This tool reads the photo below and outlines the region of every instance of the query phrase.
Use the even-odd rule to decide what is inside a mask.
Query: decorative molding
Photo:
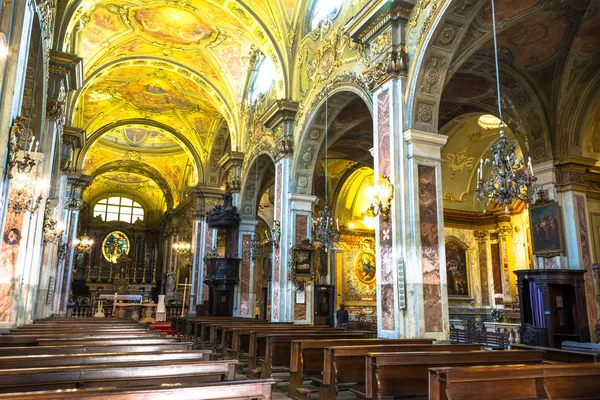
[[[407,77],[409,61],[407,53],[403,49],[389,50],[386,56],[373,67],[364,72],[369,90],[374,91],[390,79],[405,78]]]
[[[283,158],[290,156],[293,154],[294,147],[294,143],[292,137],[280,137],[275,143],[275,147],[273,151],[273,155],[275,162],[279,161]]]

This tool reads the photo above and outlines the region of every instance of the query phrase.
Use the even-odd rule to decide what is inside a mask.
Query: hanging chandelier
[[[335,242],[338,242],[340,237],[339,226],[338,220],[336,218],[336,230],[333,229],[333,213],[328,204],[328,98],[326,98],[325,105],[325,207],[319,212],[319,216],[314,223],[314,239],[320,243],[322,251],[329,251]]]
[[[480,160],[480,165],[477,172],[477,179],[476,198],[484,205],[484,214],[491,202],[505,207],[505,212],[509,213],[509,204],[517,200],[527,203],[531,203],[533,195],[538,188],[537,179],[534,175],[530,156],[526,166],[523,158],[516,155],[516,151],[519,146],[517,140],[509,140],[506,136],[504,130],[505,125],[502,115],[497,38],[495,10],[495,1],[491,0],[492,11],[493,33],[497,96],[500,134],[498,138],[490,144],[489,149],[492,157],[485,160]],[[483,181],[483,170],[484,164],[493,172],[487,180]]]

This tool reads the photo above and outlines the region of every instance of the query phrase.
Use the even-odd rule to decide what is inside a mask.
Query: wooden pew
[[[220,342],[223,356],[225,358],[229,358],[233,347],[233,330],[237,328],[244,330],[249,333],[253,330],[286,331],[293,329],[304,329],[308,330],[319,329],[310,325],[298,325],[288,322],[282,322],[280,323],[263,323],[255,324],[251,323],[241,324],[234,323],[228,324],[224,324],[217,326],[210,325],[211,339],[208,341],[211,342],[211,350],[216,350],[216,346],[212,341]]]
[[[51,354],[63,354],[112,353],[119,352],[124,353],[147,352],[154,352],[174,350],[192,350],[192,343],[188,342],[171,342],[160,344],[148,344],[146,343],[134,345],[119,344],[109,344],[91,345],[79,343],[75,345],[49,346],[4,347],[0,347],[0,356],[36,355]],[[205,352],[210,352],[207,350],[201,350]]]
[[[38,344],[38,341],[59,340],[100,340],[123,339],[139,339],[141,340],[166,338],[166,335],[162,334],[146,332],[142,333],[123,333],[111,332],[107,333],[101,332],[96,333],[84,332],[74,332],[68,333],[51,331],[46,333],[20,334],[12,334],[0,335],[0,347],[13,346],[34,346]]]
[[[490,400],[517,399],[551,399],[562,398],[600,399],[600,364],[562,364],[558,365],[532,365],[469,367],[442,367],[429,369],[429,400],[464,400],[476,398]]]
[[[235,379],[235,360],[227,361],[185,361],[181,362],[167,361],[163,362],[157,361],[152,362],[86,365],[39,368],[6,369],[1,371],[0,378],[0,392],[4,393],[88,387],[142,387],[150,385],[175,383],[179,384],[231,380]]]
[[[230,342],[231,354],[230,358],[241,360],[243,354],[245,355],[250,353],[250,334],[254,332],[289,332],[292,330],[299,330],[323,332],[332,330],[337,331],[343,331],[339,329],[310,326],[311,325],[295,325],[286,327],[274,325],[267,325],[263,326],[254,326],[232,327],[228,332],[231,336]]]
[[[377,352],[402,353],[430,351],[435,352],[461,352],[476,351],[481,349],[480,345],[417,344],[416,344],[376,344],[370,345],[331,346],[324,349],[322,365],[322,377],[311,377],[312,383],[319,387],[320,399],[334,399],[339,391],[351,389],[352,385],[364,386],[366,379],[366,371],[365,357],[370,353]],[[300,394],[305,395],[307,391],[299,390]]]
[[[96,346],[103,345],[131,345],[154,344],[160,344],[177,343],[177,338],[162,337],[158,338],[150,337],[145,338],[141,337],[137,338],[119,338],[102,340],[102,339],[95,340],[87,338],[64,338],[60,339],[50,338],[41,338],[37,340],[38,346],[57,346],[80,345]]]
[[[328,339],[324,340],[316,339],[311,339],[293,340],[291,343],[290,366],[290,385],[288,391],[288,397],[298,399],[305,398],[306,391],[299,391],[303,386],[303,380],[315,377],[321,377],[324,366],[324,353],[326,348],[336,346],[367,346],[390,345],[406,345],[410,344],[431,345],[434,339],[380,339],[376,338],[370,339],[360,338],[358,339]],[[317,390],[308,390],[308,392],[313,391]]]
[[[432,352],[384,353],[371,353],[366,356],[366,362],[365,386],[349,389],[360,398],[375,399],[397,396],[426,396],[428,392],[428,368],[447,366],[505,365],[516,364],[541,364],[543,359],[542,352],[533,350],[519,350],[491,351],[484,350],[480,351],[460,352]]]
[[[513,348],[520,349],[539,350],[543,351],[544,361],[566,363],[591,363],[600,362],[600,354],[589,353],[587,352],[567,350],[547,347],[542,347],[522,345],[514,345]]]
[[[272,378],[264,380],[250,380],[206,383],[173,387],[149,387],[141,389],[113,389],[109,388],[85,390],[61,391],[43,391],[32,393],[20,393],[3,395],[6,399],[15,400],[85,400],[89,399],[98,400],[153,400],[174,399],[197,400],[210,400],[223,399],[223,393],[227,393],[227,399],[248,399],[271,400],[272,386],[276,383]]]
[[[186,360],[197,361],[209,361],[210,352],[205,350],[199,350],[195,351],[164,351],[156,353],[112,353],[72,354],[48,354],[17,356],[6,356],[0,357],[0,369],[30,368],[37,367],[47,367],[77,365],[107,364],[118,363],[135,363],[161,361],[182,361]]]
[[[270,378],[272,373],[273,361],[278,365],[281,357],[287,359],[287,364],[289,367],[289,359],[291,352],[291,343],[293,340],[306,339],[334,339],[357,338],[369,338],[373,332],[349,331],[332,329],[319,331],[311,330],[299,330],[283,332],[252,332],[250,335],[250,347],[248,359],[248,375],[252,378]],[[267,354],[268,349],[267,342],[276,341],[281,344],[280,349],[286,347],[287,351],[279,351],[275,354]],[[259,363],[264,370],[258,370]]]

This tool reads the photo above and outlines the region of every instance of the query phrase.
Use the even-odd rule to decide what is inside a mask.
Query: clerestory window
[[[120,221],[128,223],[132,223],[139,219],[143,221],[144,219],[144,210],[140,204],[127,197],[110,197],[98,201],[94,207],[93,216],[96,217],[100,216],[105,222],[114,221]]]
[[[316,0],[313,10],[311,21],[311,30],[317,29],[321,23],[323,21],[327,19],[332,20],[336,17],[344,1],[345,0]]]

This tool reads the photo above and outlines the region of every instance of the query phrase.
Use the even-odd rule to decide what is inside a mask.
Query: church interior
[[[293,398],[378,398],[400,396],[439,398],[537,398],[597,396],[600,373],[600,0],[6,0],[0,3],[0,198],[0,368],[13,371],[0,379],[0,392],[19,398]],[[69,378],[52,369],[58,366],[75,371],[90,368],[89,377]],[[493,380],[508,380],[515,390],[493,394]],[[47,362],[30,360],[35,355],[49,356]],[[414,374],[414,386],[401,380]]]

